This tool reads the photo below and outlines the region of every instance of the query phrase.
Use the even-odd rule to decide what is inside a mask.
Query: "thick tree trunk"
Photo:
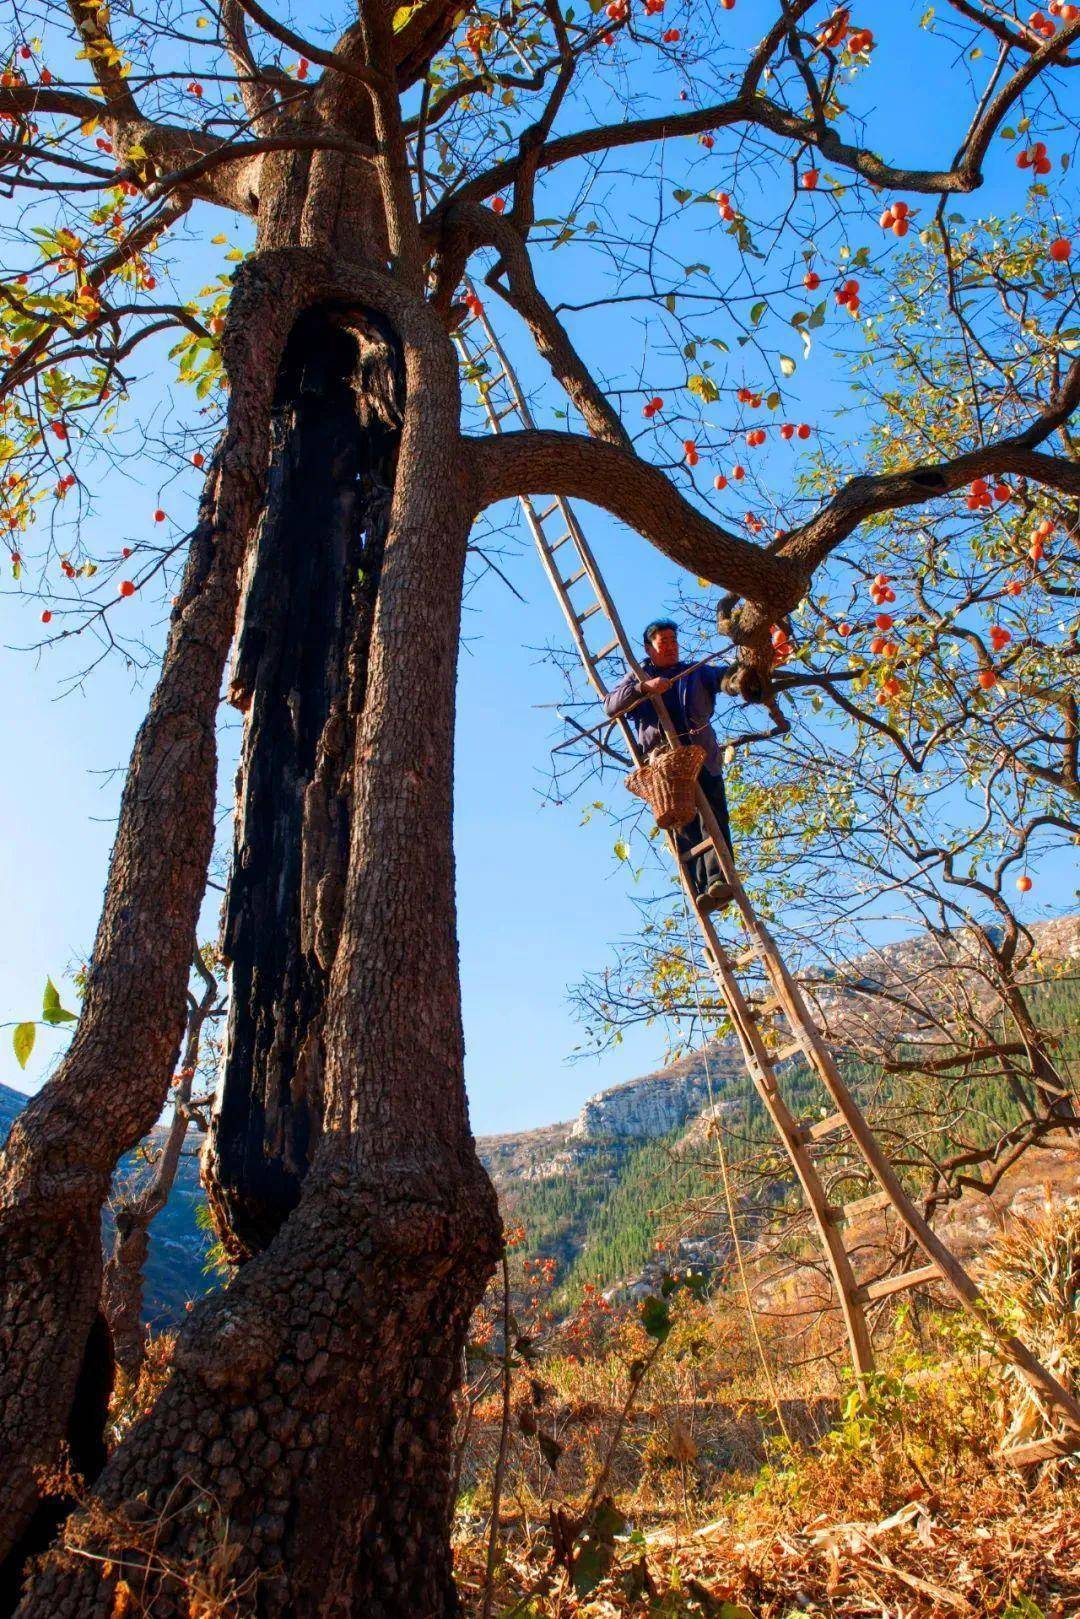
[[[242,1609],[275,1619],[354,1615],[430,1619],[457,1611],[448,1546],[452,1393],[468,1320],[497,1257],[500,1231],[494,1193],[475,1155],[465,1102],[454,911],[452,839],[452,735],[461,584],[473,502],[459,431],[454,351],[431,313],[411,299],[394,314],[406,360],[405,415],[396,483],[371,634],[366,696],[351,753],[352,802],[346,887],[324,1018],[323,1125],[297,1208],[224,1294],[198,1304],[180,1338],[173,1377],[152,1411],[125,1440],[100,1477],[93,1512],[68,1523],[67,1543],[95,1555],[53,1552],[18,1610],[23,1619],[110,1616],[122,1568],[157,1617],[190,1613],[192,1588],[238,1593]]]
[[[216,776],[216,718],[221,676],[234,628],[240,563],[259,508],[267,458],[269,406],[284,338],[309,291],[312,275],[306,259],[279,253],[246,269],[235,289],[225,355],[232,384],[228,430],[208,483],[155,694],[135,743],[80,1020],[65,1060],[13,1126],[0,1163],[0,1558],[18,1543],[35,1511],[42,1473],[54,1467],[98,1306],[101,1278],[100,1214],[118,1159],[149,1131],[164,1105],[180,1042],[191,950],[212,842]]]
[[[329,972],[336,951],[347,867],[353,729],[363,701],[369,639],[400,433],[400,356],[388,333],[370,320],[361,332],[349,331],[342,314],[319,310],[299,321],[287,349],[275,405],[274,448],[267,501],[247,585],[230,695],[248,714],[240,773],[233,862],[223,929],[223,952],[232,969],[227,1051],[204,1170],[218,1234],[235,1259],[263,1249],[296,1203],[322,1109],[322,1019]]]

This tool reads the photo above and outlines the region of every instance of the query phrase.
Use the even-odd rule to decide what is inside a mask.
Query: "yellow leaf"
[[[687,384],[688,391],[698,397],[706,404],[714,402],[719,398],[719,390],[714,382],[708,377],[699,374],[689,377]]]
[[[228,239],[225,234],[219,233],[211,238],[212,245],[221,245],[226,243]]]

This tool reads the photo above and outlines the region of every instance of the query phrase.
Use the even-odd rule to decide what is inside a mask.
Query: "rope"
[[[759,1330],[742,1244],[737,1225],[728,1162],[723,1143],[723,1131],[718,1119],[714,1119],[716,1126],[715,1137],[727,1212],[751,1333],[768,1387],[774,1410],[786,1443],[790,1446],[793,1442],[785,1421],[778,1390]],[[699,1026],[704,1034],[704,1024],[699,975],[694,959],[689,907],[684,889],[682,897],[690,964],[694,974],[694,988]],[[710,1112],[715,1110],[714,1094],[707,1042],[702,1047]]]

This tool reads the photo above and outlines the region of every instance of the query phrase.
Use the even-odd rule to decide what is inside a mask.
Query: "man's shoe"
[[[735,896],[732,885],[719,879],[710,884],[704,895],[698,897],[697,904],[699,911],[704,914],[709,914],[717,910],[726,909],[731,903]]]

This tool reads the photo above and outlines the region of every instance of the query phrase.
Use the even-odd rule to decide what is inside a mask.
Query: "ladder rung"
[[[921,1267],[880,1280],[868,1284],[860,1290],[860,1298],[867,1302],[920,1286],[924,1284],[941,1278],[942,1273],[936,1263],[930,1263]]]
[[[795,1057],[806,1057],[801,1045],[796,1042],[769,1054],[770,1064],[775,1067]]]
[[[588,575],[588,569],[583,567],[568,578],[562,581],[563,587],[568,589]]]
[[[808,1126],[804,1126],[802,1131],[805,1141],[817,1141],[845,1126],[847,1122],[843,1113],[835,1113]]]
[[[685,851],[681,857],[683,859],[690,859],[714,847],[711,837],[707,837],[687,851]]]
[[[1062,1435],[1056,1435],[1007,1449],[997,1451],[997,1458],[1013,1466],[1022,1467],[1059,1457],[1070,1455],[1080,1449],[1080,1432],[1075,1431]]]
[[[840,1212],[840,1217],[846,1224],[854,1219],[892,1205],[892,1199],[889,1193],[882,1191],[854,1200],[844,1206]]]
[[[595,665],[620,647],[620,642],[618,636],[610,642],[610,643],[597,653],[590,655],[590,662]]]
[[[772,995],[762,1000],[752,1003],[750,1007],[753,1016],[759,1021],[784,1011],[782,1003],[777,996]]]
[[[518,407],[515,400],[503,409],[503,410],[493,414],[492,419],[495,423],[501,422],[508,416],[517,411]],[[501,379],[495,379],[496,381]]]
[[[561,546],[573,537],[569,529],[557,540],[551,544],[548,548],[549,553],[553,553]]]
[[[538,522],[543,522],[558,509],[560,502],[558,497],[542,512],[536,514]]]
[[[742,969],[754,964],[760,959],[760,952],[757,944],[751,944],[734,955],[733,960],[736,967]]]
[[[582,613],[575,615],[578,624],[582,624],[595,613],[603,611],[603,603],[598,600],[583,611]]]

